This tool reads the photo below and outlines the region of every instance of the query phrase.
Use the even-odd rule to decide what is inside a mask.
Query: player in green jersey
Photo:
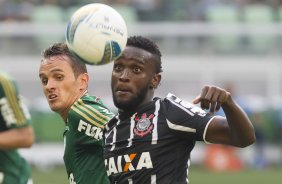
[[[103,153],[103,132],[104,126],[114,115],[105,107],[100,99],[94,96],[89,96],[87,91],[89,78],[85,64],[75,58],[64,43],[57,43],[47,48],[43,53],[43,58],[40,66],[39,75],[42,85],[44,93],[51,109],[59,114],[65,122],[66,126],[64,134],[64,141],[65,145],[64,160],[70,184],[102,184],[109,183],[104,164]]]
[[[17,83],[7,74],[0,71],[0,184],[32,184],[31,175],[31,170],[30,166],[27,162],[19,153],[17,149],[20,148],[28,148],[33,144],[34,140],[34,134],[33,129],[31,125],[31,118],[27,108],[23,103],[21,98],[19,94]]]

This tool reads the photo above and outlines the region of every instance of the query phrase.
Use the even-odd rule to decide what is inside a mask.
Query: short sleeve
[[[167,124],[170,130],[183,137],[190,138],[191,140],[191,138],[197,141],[204,141],[205,137],[206,130],[213,117],[200,108],[195,105],[181,99],[172,94],[168,94],[166,98],[165,98],[163,102],[164,108]]]
[[[0,107],[1,115],[5,123],[7,128],[18,128],[26,126],[30,124],[31,124],[31,117],[27,107],[23,102],[23,98],[19,95],[17,86],[15,82],[6,76],[3,76],[1,73],[0,78]]]

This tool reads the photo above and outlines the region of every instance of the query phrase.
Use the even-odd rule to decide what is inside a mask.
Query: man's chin
[[[127,98],[120,98],[120,96],[113,96],[113,100],[115,105],[118,109],[121,109],[127,111],[135,111],[136,109],[143,100],[144,100],[145,96],[146,93],[144,91],[146,90],[140,90],[140,92],[138,94],[130,96],[131,97],[127,96]]]
[[[131,102],[133,101],[128,101],[114,100],[114,103],[117,108],[120,109],[128,111],[128,110],[132,110],[132,104],[135,104]]]
[[[123,103],[117,102],[119,103],[115,103],[115,106],[119,109],[126,110],[126,111],[130,109],[130,107],[127,103]]]
[[[51,110],[55,112],[58,112],[59,110],[60,109],[56,106],[55,105],[49,104]]]

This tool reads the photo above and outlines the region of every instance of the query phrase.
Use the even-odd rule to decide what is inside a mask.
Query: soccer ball
[[[81,60],[87,64],[94,65],[101,65],[106,64],[112,61],[118,57],[122,52],[125,48],[127,40],[127,27],[125,22],[123,18],[116,10],[109,6],[104,4],[96,3],[91,3],[83,6],[76,10],[72,16],[68,24],[66,32],[66,41],[67,45],[71,52]]]

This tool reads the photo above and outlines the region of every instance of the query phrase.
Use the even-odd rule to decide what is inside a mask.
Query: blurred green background
[[[63,121],[59,115],[53,112],[49,111],[45,112],[41,111],[31,110],[31,114],[33,122],[33,125],[36,137],[36,142],[40,143],[49,142],[62,142],[63,140],[63,132],[65,128],[65,125]]]

